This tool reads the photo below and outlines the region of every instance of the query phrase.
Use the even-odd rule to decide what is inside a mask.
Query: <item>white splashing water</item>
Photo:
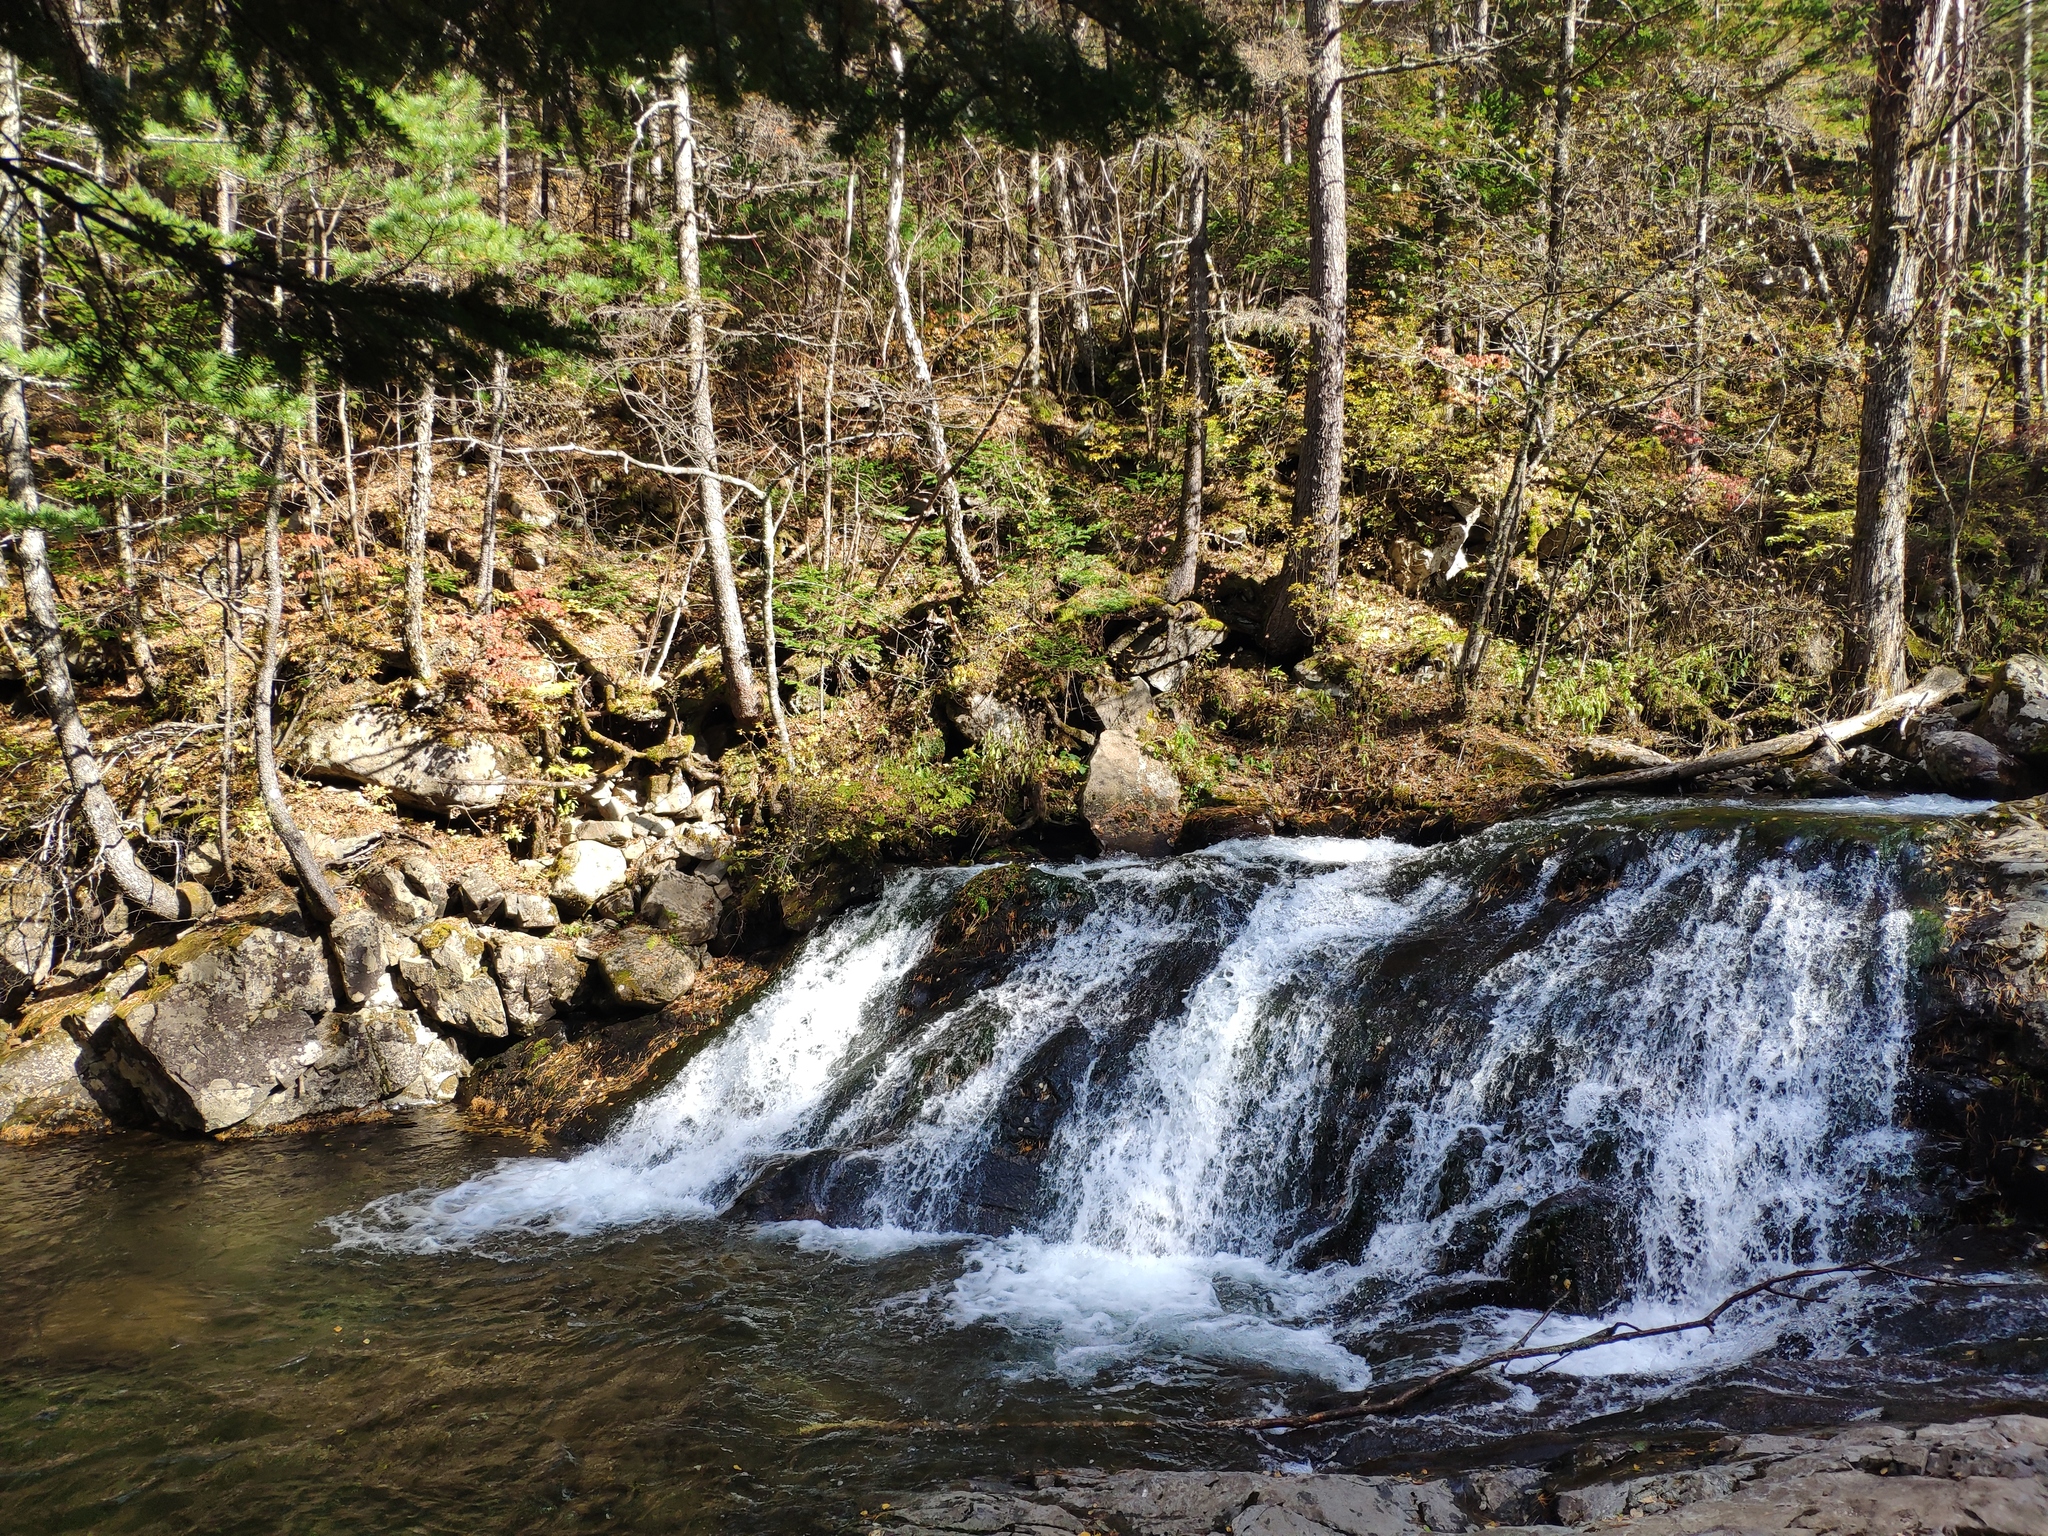
[[[512,1159],[452,1190],[391,1196],[333,1224],[341,1243],[418,1251],[491,1247],[521,1233],[574,1234],[720,1212],[771,1157],[814,1148],[855,1148],[869,1173],[854,1233],[795,1226],[800,1242],[856,1255],[895,1252],[956,1227],[1000,1234],[967,1238],[946,1306],[957,1324],[997,1324],[1041,1345],[1036,1367],[1076,1379],[1142,1377],[1174,1359],[1249,1366],[1358,1388],[1370,1372],[1343,1343],[1448,1280],[1501,1273],[1529,1207],[1590,1183],[1621,1192],[1631,1281],[1619,1311],[1645,1324],[1683,1315],[1761,1273],[1834,1256],[1872,1189],[1907,1173],[1912,1145],[1891,1114],[1907,1047],[1907,917],[1887,857],[1842,849],[1807,859],[1724,832],[1657,834],[1614,885],[1565,908],[1545,893],[1555,859],[1519,905],[1477,905],[1471,852],[1332,840],[1243,842],[1161,864],[1109,861],[1060,872],[1087,887],[1086,911],[979,994],[926,1019],[900,1019],[897,1000],[958,871],[900,876],[883,901],[814,936],[771,991],[599,1147],[566,1160]],[[1027,1194],[1005,1223],[974,1203],[1022,1092],[1058,1108],[1050,1137],[1006,1166]],[[1578,1369],[1667,1373],[1768,1342],[1768,1332],[1582,1357]],[[1369,1182],[1376,1209],[1340,1262],[1312,1269],[1299,1257]],[[1471,1349],[1527,1328],[1534,1314],[1493,1312]],[[1038,1092],[1048,1053],[1064,1051],[1065,1077]],[[1398,947],[1408,982],[1373,979]],[[1363,1058],[1385,1069],[1361,1089]]]

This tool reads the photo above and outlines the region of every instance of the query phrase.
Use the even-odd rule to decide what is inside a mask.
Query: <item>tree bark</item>
[[[1186,372],[1189,401],[1186,424],[1180,517],[1173,562],[1164,588],[1170,602],[1184,602],[1195,590],[1203,538],[1203,498],[1205,486],[1207,420],[1211,399],[1207,224],[1208,166],[1199,159],[1191,169],[1186,278],[1188,326]]]
[[[2041,340],[2037,333],[2034,210],[2034,0],[2021,0],[2016,70],[2018,153],[2015,231],[2016,261],[2019,278],[2019,307],[2015,339],[2013,427],[2016,437],[2029,433],[2036,413],[2035,384],[2035,351]]]
[[[1902,688],[1905,677],[1905,533],[1910,504],[1912,461],[1910,437],[1914,379],[1914,327],[1923,258],[1915,235],[1922,213],[1926,160],[1921,140],[1933,115],[1949,6],[1948,0],[1879,0],[1872,28],[1875,69],[1869,111],[1871,201],[1864,309],[1864,382],[1850,579],[1848,627],[1839,682],[1855,700],[1868,706]]]
[[[276,678],[283,652],[283,579],[279,533],[283,429],[278,428],[274,437],[271,464],[272,482],[266,497],[263,551],[266,583],[265,617],[260,665],[252,698],[252,725],[255,762],[261,796],[272,827],[290,858],[300,884],[302,905],[310,922],[324,933],[342,913],[322,864],[299,827],[283,793],[276,768],[273,726],[273,709]]]
[[[931,495],[938,497],[947,554],[968,595],[980,590],[984,580],[970,549],[964,523],[963,502],[946,437],[934,379],[923,347],[908,280],[908,263],[901,230],[906,178],[907,128],[900,116],[892,129],[886,237],[886,263],[894,290],[896,314],[912,369],[912,382],[929,461],[928,471],[934,483]],[[891,60],[900,83],[905,70],[901,44],[891,41]]]
[[[838,359],[843,328],[847,287],[851,270],[851,248],[855,224],[857,169],[848,165],[842,236],[838,257],[832,325],[827,352],[823,416],[824,491],[823,496],[824,545],[822,567],[829,572],[832,564],[836,484],[835,419]]]
[[[1027,375],[1030,387],[1034,390],[1043,388],[1043,323],[1042,319],[1043,265],[1042,246],[1043,224],[1042,190],[1043,174],[1040,153],[1034,149],[1029,156],[1025,211],[1025,238],[1024,265],[1026,312]]]
[[[1344,387],[1347,358],[1347,287],[1348,243],[1343,108],[1342,9],[1339,0],[1305,0],[1305,33],[1309,56],[1308,174],[1310,197],[1310,295],[1315,309],[1311,371],[1305,407],[1304,442],[1298,461],[1290,547],[1265,620],[1263,649],[1275,656],[1297,655],[1308,647],[1310,615],[1316,596],[1336,590],[1339,569],[1345,414]]]
[[[436,388],[430,377],[423,385],[417,400],[411,486],[404,529],[404,597],[403,642],[409,668],[422,685],[432,685],[436,672],[425,635],[425,558],[429,512],[431,508],[433,464],[432,449],[436,410]]]
[[[685,63],[679,59],[673,124],[673,159],[678,229],[678,259],[686,321],[686,363],[691,385],[690,450],[697,469],[717,472],[718,450],[709,365],[709,347],[702,292],[700,242],[695,193],[695,140]],[[728,706],[742,729],[758,724],[763,709],[753,670],[733,567],[723,485],[708,473],[697,478],[701,520],[708,553]]]
[[[1068,308],[1073,351],[1071,362],[1075,378],[1085,369],[1093,386],[1094,342],[1088,284],[1079,251],[1079,234],[1072,202],[1070,169],[1065,153],[1056,150],[1051,161],[1051,178],[1053,185],[1057,251]]]
[[[504,453],[503,441],[509,384],[508,364],[504,353],[499,351],[494,354],[492,389],[492,409],[485,502],[481,526],[475,606],[479,613],[491,614],[494,604],[495,558],[500,496],[502,492]]]
[[[131,655],[145,698],[154,701],[162,697],[162,677],[145,630],[140,591],[137,579],[131,503],[124,494],[117,502],[115,529],[119,575],[123,591],[124,611]]]

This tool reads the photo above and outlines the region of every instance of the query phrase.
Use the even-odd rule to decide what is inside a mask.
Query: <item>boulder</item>
[[[545,1033],[582,987],[587,968],[571,942],[521,934],[497,932],[486,935],[489,963],[496,978],[507,1025],[513,1038],[525,1038]]]
[[[732,850],[735,842],[730,835],[710,823],[698,823],[682,827],[672,840],[680,858],[698,861],[723,860]]]
[[[2037,789],[2036,776],[2025,762],[1991,741],[1970,732],[1954,730],[1926,735],[1920,742],[1922,766],[1941,789],[1963,798],[2009,800],[2027,797]]]
[[[504,893],[493,915],[498,926],[530,933],[545,933],[559,926],[560,917],[554,902],[540,893],[521,890],[512,890]]]
[[[1983,708],[1971,724],[1971,730],[2031,763],[2048,766],[2048,662],[2037,656],[2023,653],[2008,658],[1995,672]]]
[[[948,702],[947,714],[952,724],[971,745],[1000,748],[1028,746],[1033,735],[1028,721],[1014,706],[1004,703],[990,693],[974,693]]]
[[[650,937],[642,941],[626,943],[601,955],[598,961],[610,997],[620,1008],[645,1012],[672,1003],[688,992],[705,960],[702,948],[681,946],[664,937]]]
[[[419,893],[398,867],[386,865],[368,872],[357,882],[367,904],[377,915],[400,929],[413,929],[443,915],[435,903]]]
[[[612,846],[621,846],[644,834],[627,820],[597,819],[576,820],[571,826],[571,840],[591,842]]]
[[[371,911],[346,912],[332,927],[329,937],[344,998],[355,1007],[396,1007],[400,1001],[390,975],[401,960],[418,954],[417,945]]]
[[[1150,715],[1154,706],[1154,693],[1149,685],[1140,680],[1126,684],[1094,684],[1084,686],[1084,697],[1097,714],[1104,732],[1135,732]]]
[[[383,1104],[450,1102],[468,1065],[457,1049],[405,1010],[373,1009],[356,1012],[329,1012],[317,1021],[296,1057],[281,1074],[277,1090],[260,1100],[240,1128],[250,1130],[274,1128],[320,1116],[366,1109]]]
[[[307,732],[295,758],[297,770],[308,777],[384,787],[398,803],[437,814],[456,810],[475,811],[499,807],[509,791],[508,778],[518,776],[526,766],[516,750],[484,736],[414,720],[388,705],[366,703],[335,719],[315,723]]]
[[[448,911],[468,915],[479,921],[488,921],[496,915],[506,893],[498,878],[486,868],[479,867],[458,872],[449,883],[449,902]]]
[[[1109,730],[1099,736],[1081,798],[1081,809],[1103,852],[1161,856],[1169,851],[1182,826],[1179,784],[1171,769],[1145,755],[1135,737],[1123,731]]]
[[[626,881],[629,866],[625,855],[619,850],[604,844],[579,840],[568,843],[554,862],[554,879],[550,894],[560,910],[571,917],[580,915]]]
[[[1586,777],[1635,769],[1668,765],[1673,759],[1645,746],[1614,737],[1593,735],[1568,752],[1568,766],[1575,777]]]
[[[10,1002],[42,982],[49,974],[54,952],[53,944],[56,889],[40,864],[24,860],[0,875],[0,1003]]]
[[[650,887],[641,904],[640,915],[649,926],[667,933],[678,942],[693,945],[707,944],[717,934],[723,904],[709,884],[693,876],[672,873],[660,877]]]
[[[417,936],[420,955],[399,962],[399,973],[424,1017],[441,1026],[488,1038],[504,1038],[510,1030],[496,983],[486,970],[484,937],[466,920],[451,917],[427,925]]]
[[[77,1068],[81,1049],[77,1041],[61,1029],[50,1029],[23,1046],[0,1052],[0,1141],[31,1139],[47,1135],[107,1128],[109,1120],[88,1092]]]
[[[1898,793],[1931,791],[1936,788],[1933,778],[1922,764],[1890,754],[1870,745],[1859,745],[1846,751],[1834,771],[1850,785],[1867,793]]]
[[[430,920],[446,915],[449,896],[449,884],[436,862],[415,851],[406,855],[399,863],[399,871],[414,895],[430,909]]]
[[[1602,1188],[1578,1185],[1537,1203],[1511,1242],[1504,1273],[1514,1287],[1514,1304],[1534,1309],[1552,1308],[1567,1315],[1597,1315],[1623,1298],[1640,1271],[1641,1262],[1635,1222],[1619,1200]]]
[[[1187,814],[1176,842],[1177,851],[1190,852],[1227,841],[1272,836],[1276,829],[1274,819],[1263,807],[1221,805],[1198,808]]]
[[[1179,684],[1194,658],[1220,644],[1228,631],[1222,622],[1209,616],[1199,603],[1185,601],[1169,610],[1166,615],[1120,637],[1109,646],[1108,658],[1121,674],[1144,677],[1153,689],[1164,694]]]
[[[85,1036],[80,1068],[94,1097],[113,1118],[190,1132],[216,1132],[247,1122],[323,1049],[314,1024],[335,1006],[323,945],[288,921],[269,926],[237,921],[191,931],[156,957],[153,981],[74,1026]],[[282,1123],[272,1109],[259,1124]]]

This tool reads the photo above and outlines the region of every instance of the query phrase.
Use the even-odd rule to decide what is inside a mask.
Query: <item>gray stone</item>
[[[733,848],[734,840],[722,830],[708,823],[698,823],[683,827],[676,834],[673,841],[679,857],[695,861],[722,860]]]
[[[441,915],[434,904],[416,891],[398,867],[386,865],[368,872],[357,882],[367,904],[378,915],[399,928],[408,930],[435,919]]]
[[[1995,672],[1981,712],[1971,723],[1972,730],[2030,762],[2048,767],[2048,662],[2037,656],[2023,653],[2008,658]]]
[[[554,861],[554,879],[550,894],[559,909],[568,916],[579,916],[604,896],[626,882],[629,862],[621,851],[603,844],[583,841],[571,841]]]
[[[641,834],[637,828],[624,819],[614,820],[598,818],[575,821],[572,827],[572,841],[586,841],[611,846],[622,846]]]
[[[41,983],[49,974],[53,955],[55,888],[41,865],[26,859],[0,872],[0,1000],[14,997]]]
[[[496,932],[486,935],[491,970],[496,977],[507,1024],[514,1039],[543,1034],[581,990],[587,969],[572,943],[525,934]]]
[[[450,904],[448,910],[469,915],[479,921],[488,921],[495,916],[506,893],[501,883],[489,869],[479,867],[458,872],[449,883]]]
[[[1108,730],[1098,739],[1081,799],[1081,810],[1103,851],[1158,856],[1168,853],[1181,827],[1180,787],[1171,769],[1145,755],[1134,736],[1122,731]]]
[[[998,748],[1027,746],[1034,735],[1029,723],[1017,709],[984,691],[948,700],[947,714],[952,724],[972,745]]]
[[[1134,733],[1150,715],[1154,706],[1154,694],[1149,684],[1136,680],[1126,685],[1097,683],[1084,686],[1084,696],[1099,718],[1104,733],[1119,732]]]
[[[1224,623],[1209,616],[1199,603],[1183,602],[1160,617],[1118,638],[1107,648],[1110,661],[1122,674],[1144,677],[1155,691],[1166,693],[1179,684],[1194,658],[1220,644],[1228,632]]]
[[[598,961],[610,997],[620,1008],[646,1012],[672,1003],[689,991],[705,958],[702,949],[679,946],[662,937],[651,937],[643,941],[630,941],[601,955]]]
[[[430,910],[430,921],[446,914],[450,887],[438,865],[422,853],[414,852],[406,855],[399,863],[399,871],[413,892]]]
[[[393,1007],[400,1001],[389,975],[402,959],[419,953],[415,944],[372,911],[346,912],[331,928],[329,938],[346,1002],[358,1007]]]
[[[423,1016],[440,1026],[487,1038],[505,1038],[510,1030],[497,985],[486,970],[484,936],[466,920],[449,917],[425,926],[418,935],[420,955],[400,961],[398,972]]]
[[[504,893],[493,916],[498,926],[533,933],[545,933],[560,925],[560,916],[554,902],[537,892],[514,890]]]
[[[382,786],[400,803],[437,813],[493,809],[503,802],[509,790],[508,778],[521,776],[527,766],[517,750],[480,735],[416,721],[386,704],[360,705],[337,719],[315,723],[307,732],[295,758],[298,771],[310,777]]]
[[[32,1041],[11,1050],[0,1051],[0,1140],[63,1131],[97,1129],[108,1125],[106,1117],[87,1090],[78,1070],[80,1044],[62,1029],[49,1029]]]
[[[657,878],[641,902],[640,915],[649,926],[667,933],[680,942],[693,945],[707,944],[716,936],[722,912],[722,904],[711,885],[694,876],[671,874]]]
[[[1948,793],[1967,798],[2005,800],[2022,798],[2035,792],[2036,778],[2025,762],[1991,741],[1966,731],[1953,730],[1928,735],[1921,741],[1921,763],[1937,785]]]

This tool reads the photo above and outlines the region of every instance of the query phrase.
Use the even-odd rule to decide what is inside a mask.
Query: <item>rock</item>
[[[1183,602],[1164,615],[1118,638],[1109,646],[1108,655],[1113,666],[1126,675],[1141,676],[1158,692],[1169,692],[1182,680],[1192,659],[1221,643],[1228,631],[1222,622],[1209,616],[1199,603]]]
[[[2048,662],[2037,656],[2023,653],[2008,658],[1994,673],[1981,713],[1972,722],[1972,730],[2029,762],[2048,767]]]
[[[559,926],[560,917],[554,902],[539,893],[521,890],[511,890],[503,894],[493,915],[498,926],[530,933],[546,933]]]
[[[1859,745],[1847,751],[1834,771],[1851,786],[1869,793],[1899,793],[1932,791],[1937,787],[1932,776],[1921,764],[1889,754],[1869,745]]]
[[[623,846],[640,834],[634,826],[622,818],[618,820],[602,819],[577,820],[571,826],[571,840],[591,842],[616,847]]]
[[[1396,537],[1389,545],[1387,551],[1387,582],[1405,596],[1413,597],[1422,589],[1429,575],[1430,553],[1425,547],[1406,537]]]
[[[1198,808],[1188,812],[1174,847],[1181,852],[1191,852],[1227,841],[1275,835],[1276,826],[1273,818],[1263,807],[1221,805]]]
[[[1921,742],[1921,764],[1937,785],[1946,792],[1965,798],[2007,800],[2025,798],[2038,788],[2037,778],[2026,763],[1987,739],[1965,731],[1953,730],[1925,736]]]
[[[635,1011],[648,1011],[674,1002],[688,992],[705,960],[702,948],[683,947],[659,936],[628,943],[601,954],[598,962],[611,999],[621,1007]]]
[[[683,827],[672,840],[680,858],[701,862],[723,860],[734,846],[734,839],[727,833],[708,823],[699,823]]]
[[[579,840],[568,843],[555,861],[551,895],[559,910],[571,916],[580,915],[627,880],[628,864],[625,855],[617,849],[603,844]]]
[[[1180,788],[1172,770],[1145,755],[1135,737],[1120,730],[1107,730],[1098,738],[1081,799],[1081,809],[1103,852],[1160,856],[1168,852],[1181,827]]]
[[[1603,1189],[1579,1185],[1537,1203],[1514,1238],[1505,1265],[1506,1278],[1515,1286],[1515,1304],[1540,1310],[1554,1306],[1561,1314],[1596,1315],[1623,1298],[1639,1267],[1634,1223],[1620,1203]]]
[[[382,786],[401,804],[435,813],[493,809],[502,803],[510,789],[506,779],[519,776],[526,767],[522,754],[489,738],[458,730],[417,722],[388,705],[370,704],[356,707],[337,719],[317,723],[308,730],[295,759],[298,771],[310,777]]]
[[[497,932],[485,935],[490,967],[497,981],[507,1025],[514,1039],[544,1034],[576,996],[585,980],[586,966],[571,942],[520,934]]]
[[[449,883],[449,906],[446,910],[467,914],[479,921],[488,921],[497,913],[506,893],[496,876],[486,868],[479,867],[459,872]]]
[[[427,925],[417,936],[420,955],[399,961],[399,973],[423,1015],[440,1026],[487,1038],[504,1038],[509,1032],[506,1013],[496,984],[486,970],[484,937],[465,919],[448,918]]]
[[[377,915],[401,929],[413,929],[442,915],[435,904],[419,893],[396,866],[388,865],[369,871],[357,882],[367,904]]]
[[[417,946],[371,911],[346,912],[330,929],[329,944],[334,957],[344,999],[355,1007],[395,1007],[400,1002],[390,974],[402,958],[417,954]]]
[[[185,849],[181,863],[182,871],[187,879],[209,889],[214,889],[225,883],[230,875],[229,865],[222,855],[217,839],[208,838]]]
[[[1084,696],[1099,718],[1104,733],[1117,732],[1134,733],[1150,715],[1154,706],[1154,693],[1149,685],[1139,681],[1125,685],[1113,684],[1109,685],[1093,684],[1084,686]]]
[[[449,885],[438,865],[421,853],[414,852],[406,855],[399,863],[399,871],[414,894],[431,909],[429,921],[446,914],[449,894]]]
[[[90,1027],[80,1065],[94,1097],[116,1120],[184,1131],[216,1132],[248,1121],[323,1049],[314,1025],[335,1003],[323,946],[291,925],[265,926],[239,922],[204,927],[187,934],[156,957],[153,982],[121,998],[105,1019]],[[271,1109],[259,1124],[278,1124],[281,1110]]]
[[[639,834],[657,840],[666,838],[675,831],[676,823],[665,817],[642,812],[634,812],[628,819],[628,824]]]
[[[990,693],[975,693],[949,702],[947,713],[953,725],[973,746],[1018,747],[1029,745],[1033,735],[1028,721],[1015,707],[1002,702]]]
[[[404,1010],[373,1009],[359,1012],[330,1012],[318,1020],[296,1058],[281,1075],[277,1090],[260,1100],[240,1128],[250,1130],[275,1128],[320,1116],[365,1109],[381,1104],[449,1102],[468,1064],[456,1049]]]
[[[722,904],[710,885],[692,876],[669,874],[656,880],[641,902],[640,915],[649,926],[667,933],[678,942],[691,945],[708,944],[716,935],[722,912]]]
[[[21,1141],[45,1136],[108,1128],[110,1121],[86,1089],[78,1069],[80,1044],[62,1029],[51,1029],[24,1045],[0,1054],[0,1141]]]
[[[679,820],[709,821],[722,819],[719,810],[719,803],[722,791],[719,786],[713,785],[701,790],[691,797],[686,813]]]
[[[1074,926],[1095,907],[1089,887],[1027,864],[1009,864],[977,873],[959,888],[934,927],[930,950],[912,968],[904,984],[901,1005],[907,1017],[927,1016],[959,997],[997,985],[1032,945]]]
[[[1586,777],[1641,768],[1664,766],[1673,761],[1670,757],[1638,744],[1614,737],[1593,735],[1568,752],[1568,764],[1574,777]]]

